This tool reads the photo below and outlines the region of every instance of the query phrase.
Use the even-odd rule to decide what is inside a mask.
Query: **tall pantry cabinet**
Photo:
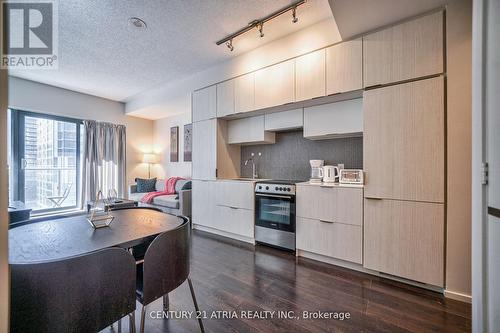
[[[363,101],[364,125],[363,151],[366,176],[364,196],[364,267],[419,282],[442,287],[444,283],[445,195],[445,87],[444,72],[443,13],[437,12],[363,37],[364,90]]]

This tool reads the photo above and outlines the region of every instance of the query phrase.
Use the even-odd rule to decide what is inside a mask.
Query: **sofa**
[[[161,209],[163,212],[175,215],[182,215],[187,217],[191,217],[191,180],[177,180],[175,187],[175,194],[156,196],[150,204],[142,203],[141,200],[148,192],[141,193],[137,192],[137,184],[130,185],[128,196],[130,200],[134,200],[139,202],[139,206],[144,207],[152,207]],[[165,191],[165,179],[158,179],[155,184],[155,191]]]

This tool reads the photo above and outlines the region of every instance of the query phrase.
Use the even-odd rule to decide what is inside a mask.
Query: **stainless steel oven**
[[[289,183],[276,181],[276,182],[257,183],[255,187],[255,237],[257,242],[274,246],[290,250],[295,250],[295,185]]]

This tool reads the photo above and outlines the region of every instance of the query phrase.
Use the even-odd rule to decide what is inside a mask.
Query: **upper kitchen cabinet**
[[[295,101],[295,61],[294,59],[261,69],[255,72],[255,109],[260,109],[291,103]]]
[[[235,113],[239,113],[251,111],[255,109],[255,75],[253,72],[238,77],[234,79],[234,109]]]
[[[434,78],[422,80],[365,91],[363,104],[364,124],[363,146],[365,178],[365,196],[369,197],[444,203],[445,162],[444,81],[442,76]]]
[[[326,89],[325,86],[325,48],[302,56],[295,59],[295,100],[298,101],[306,100],[318,97],[325,96]]]
[[[265,124],[264,115],[257,116],[232,120],[227,122],[227,128],[228,144],[254,144],[275,143],[275,133],[265,131]]]
[[[443,12],[439,12],[376,32],[363,37],[363,53],[364,87],[379,85],[412,79],[442,73],[444,68],[443,21]]]
[[[235,113],[234,80],[229,80],[223,82],[216,85],[217,95],[217,117],[223,117]]]
[[[326,49],[326,94],[328,95],[352,91],[362,89],[362,39],[356,39],[331,46]]]
[[[324,139],[347,136],[360,136],[363,131],[363,100],[361,98],[304,108],[304,137],[310,139]]]
[[[303,126],[303,109],[294,109],[294,110],[265,114],[265,131],[281,131],[293,129],[302,128]]]
[[[192,97],[192,118],[193,122],[216,118],[217,114],[217,90],[215,85],[199,90],[193,92]]]

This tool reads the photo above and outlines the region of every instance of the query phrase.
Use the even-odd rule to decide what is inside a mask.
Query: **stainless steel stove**
[[[256,183],[255,188],[255,236],[256,242],[288,250],[295,251],[295,227],[296,223],[295,210],[295,183],[300,181],[280,180],[270,180]]]

